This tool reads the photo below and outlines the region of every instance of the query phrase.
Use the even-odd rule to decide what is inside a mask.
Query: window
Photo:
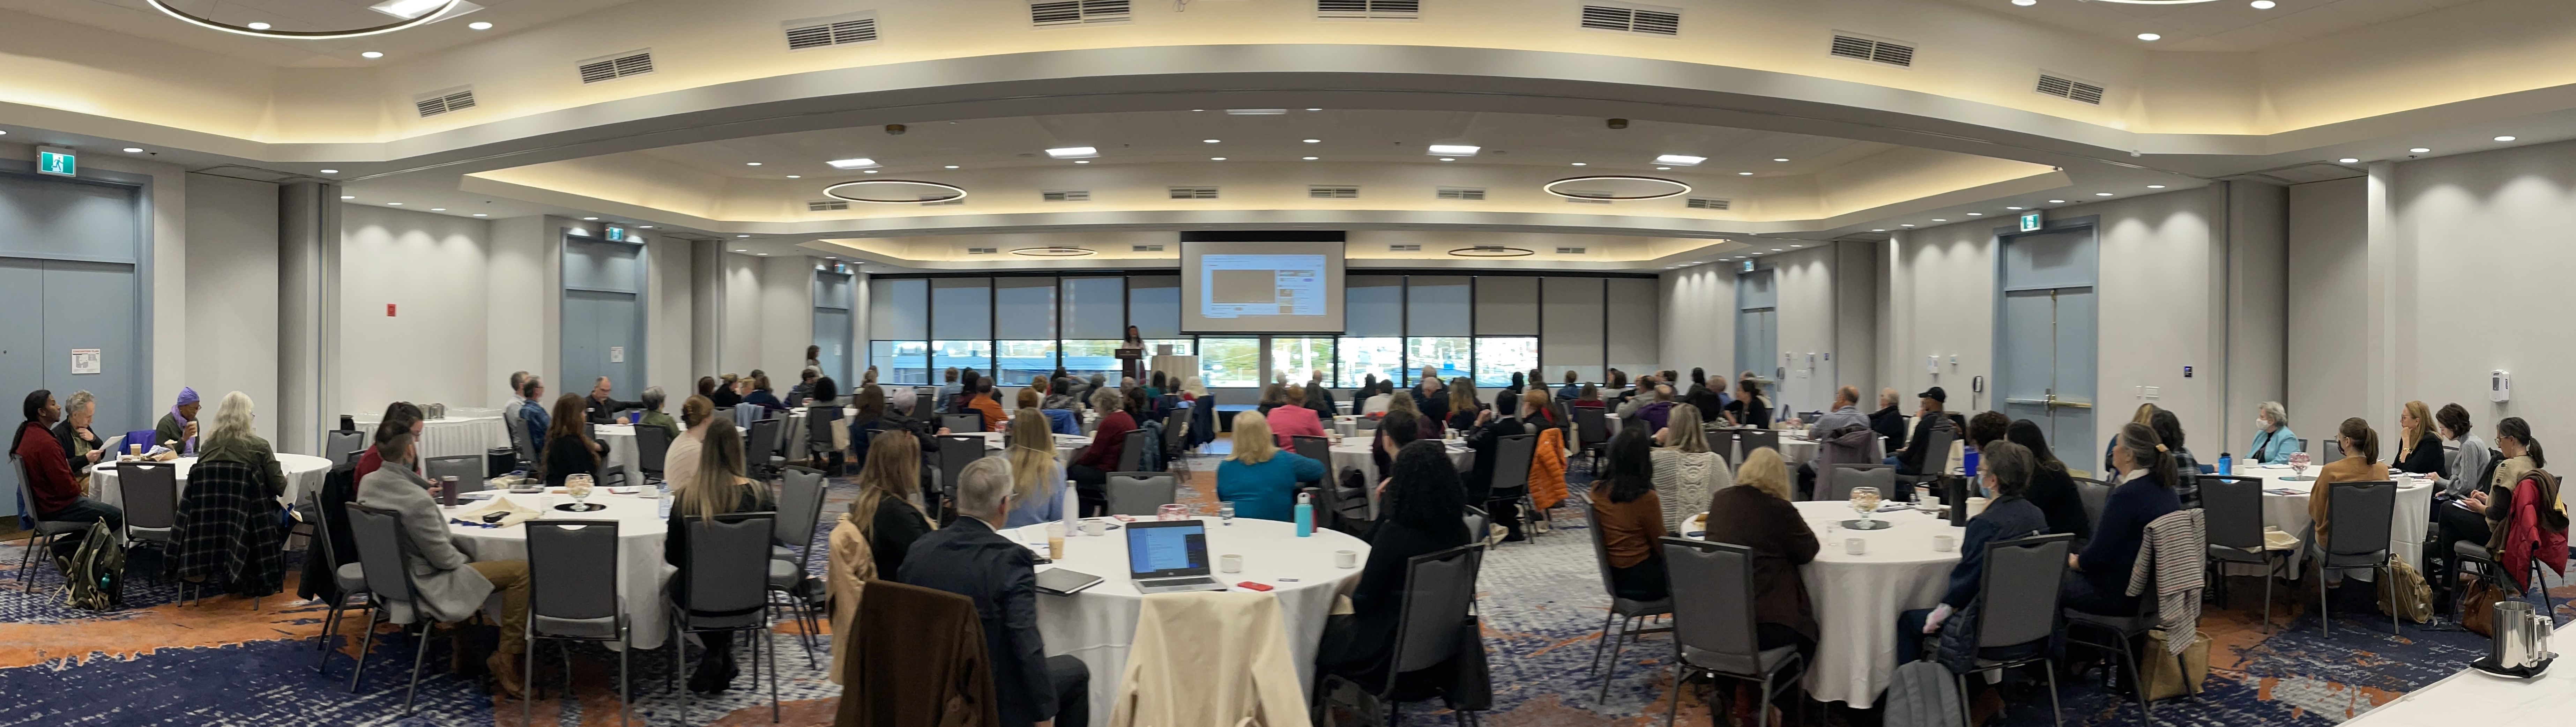
[[[1259,338],[1207,338],[1199,340],[1202,385],[1209,388],[1232,387],[1259,387],[1263,382],[1260,370],[1261,342]]]
[[[1356,337],[1338,339],[1339,368],[1336,385],[1339,389],[1362,386],[1372,374],[1379,380],[1396,380],[1401,386],[1403,362],[1403,339],[1392,337]]]
[[[1160,345],[1172,345],[1172,355],[1193,355],[1195,341],[1191,339],[1150,339],[1144,339],[1145,354],[1150,364],[1150,357],[1158,354]]]
[[[1538,338],[1534,337],[1480,337],[1475,340],[1475,382],[1478,387],[1508,387],[1513,373],[1526,373],[1536,367]]]
[[[1057,342],[1053,340],[1005,340],[995,342],[999,353],[997,385],[1024,386],[1034,377],[1050,375],[1057,364]]]
[[[873,341],[870,346],[869,365],[879,368],[879,384],[933,384],[928,357],[928,343],[924,341]]]
[[[1468,375],[1471,358],[1470,337],[1413,337],[1407,339],[1407,363],[1406,370],[1411,377],[1419,377],[1425,367],[1433,368],[1442,380],[1446,380]]]
[[[1327,337],[1302,338],[1281,336],[1270,338],[1270,365],[1276,374],[1291,382],[1301,384],[1309,380],[1315,372],[1321,372],[1327,381],[1333,380],[1335,339]]]
[[[930,365],[939,369],[956,368],[962,370],[972,370],[988,375],[992,372],[993,356],[992,342],[988,340],[936,340],[929,343],[933,358]]]
[[[1093,373],[1111,377],[1117,376],[1120,369],[1115,353],[1121,342],[1115,339],[1087,339],[1062,341],[1062,365],[1070,373],[1078,377],[1087,377]]]

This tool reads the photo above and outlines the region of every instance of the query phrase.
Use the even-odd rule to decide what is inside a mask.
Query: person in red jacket
[[[14,436],[10,449],[23,467],[26,498],[37,520],[61,522],[105,522],[110,529],[121,533],[124,521],[121,509],[83,496],[69,469],[67,457],[50,429],[62,416],[62,410],[49,390],[40,389],[27,394],[23,406],[24,421]]]
[[[1104,412],[1092,436],[1092,443],[1067,468],[1068,477],[1076,483],[1083,516],[1090,516],[1106,510],[1105,486],[1107,473],[1116,469],[1123,453],[1124,435],[1138,428],[1133,415],[1125,409],[1125,399],[1116,389],[1100,388],[1093,391],[1091,402],[1094,409]]]

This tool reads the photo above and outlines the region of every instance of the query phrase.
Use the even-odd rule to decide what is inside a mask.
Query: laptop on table
[[[1151,594],[1210,590],[1225,591],[1229,587],[1211,578],[1206,542],[1205,523],[1197,520],[1176,521],[1140,521],[1128,523],[1125,528],[1132,579],[1140,593]]]

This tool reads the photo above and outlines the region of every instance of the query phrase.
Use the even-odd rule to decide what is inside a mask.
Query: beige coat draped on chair
[[[1310,723],[1299,676],[1287,641],[1286,624],[1276,598],[1269,594],[1241,592],[1196,592],[1147,596],[1143,600],[1136,633],[1108,723],[1109,727],[1304,727]]]

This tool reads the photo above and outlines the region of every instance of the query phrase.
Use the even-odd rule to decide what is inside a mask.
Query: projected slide
[[[1326,257],[1321,255],[1221,254],[1202,257],[1201,284],[1207,295],[1201,306],[1201,315],[1210,319],[1232,319],[1247,316],[1302,315],[1323,315],[1328,303],[1325,271]]]

